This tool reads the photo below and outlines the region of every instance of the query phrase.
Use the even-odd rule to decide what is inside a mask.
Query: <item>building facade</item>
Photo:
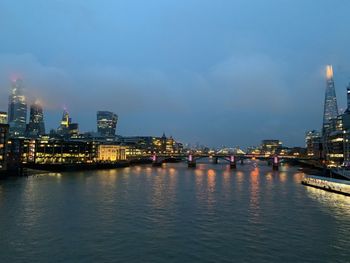
[[[322,137],[320,132],[315,130],[311,130],[313,131],[306,132],[305,139],[305,143],[307,152],[307,156],[312,158],[319,159],[322,157]]]
[[[69,114],[67,110],[65,109],[64,109],[59,127],[57,129],[57,135],[64,138],[78,138],[79,134],[79,127],[78,123],[72,123],[72,119],[71,119]]]
[[[98,111],[97,114],[97,132],[103,137],[114,137],[116,134],[116,129],[118,118],[118,117],[115,113],[107,111]]]
[[[281,150],[282,146],[282,142],[278,140],[274,140],[268,139],[270,140],[263,140],[261,144],[261,153],[264,154],[268,155],[272,154],[276,154],[277,153]]]
[[[9,126],[6,124],[0,124],[0,171],[6,171],[7,169],[7,150],[8,144],[9,130]]]
[[[10,137],[24,137],[26,130],[27,108],[26,99],[24,95],[22,80],[21,79],[17,79],[12,82],[11,93],[9,97],[8,117],[8,121],[10,128]]]
[[[0,111],[0,124],[8,124],[8,117],[7,112],[4,112]]]
[[[118,145],[112,145],[100,144],[102,145],[98,145],[98,149],[97,160],[99,162],[115,162],[119,161],[126,160],[126,147],[125,147]]]
[[[29,122],[27,126],[27,136],[32,138],[36,138],[45,135],[45,127],[44,120],[43,109],[39,102],[36,102],[30,106],[30,115]]]

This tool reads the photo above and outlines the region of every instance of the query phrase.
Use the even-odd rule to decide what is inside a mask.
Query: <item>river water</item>
[[[224,164],[198,164],[197,169],[188,169],[185,164],[168,164],[160,168],[141,166],[111,170],[58,173],[43,173],[33,176],[0,180],[0,262],[350,262],[350,198],[301,185],[303,174],[294,167],[282,166],[279,172],[273,172],[271,167],[257,161],[238,166],[233,172]]]

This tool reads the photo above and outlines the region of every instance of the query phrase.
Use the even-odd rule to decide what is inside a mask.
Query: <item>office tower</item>
[[[332,121],[336,119],[338,115],[338,109],[336,95],[333,77],[333,70],[331,65],[327,65],[326,72],[326,80],[327,82],[325,95],[324,108],[323,123],[322,134],[325,135],[330,127],[332,122]]]
[[[114,137],[116,132],[116,127],[118,119],[118,117],[115,113],[107,111],[98,111],[97,114],[97,130],[100,135],[104,137]]]
[[[9,97],[8,117],[8,121],[10,128],[10,136],[15,137],[22,137],[25,135],[26,127],[27,108],[26,99],[24,95],[23,88],[22,79],[14,79],[12,83],[11,93]]]
[[[72,123],[72,119],[71,119],[67,110],[65,109],[64,109],[61,120],[60,125],[57,130],[57,134],[61,135],[61,136],[69,138],[73,137],[77,137],[79,134],[79,128],[78,123]]]
[[[45,129],[43,113],[43,109],[39,102],[37,100],[35,103],[30,106],[30,116],[29,123],[27,127],[27,135],[30,137],[38,137],[45,134]]]
[[[307,131],[305,138],[305,142],[307,151],[307,155],[311,157],[320,158],[321,156],[321,152],[322,148],[321,144],[322,140],[321,141],[321,136],[320,132],[316,131],[317,130]]]
[[[57,133],[61,135],[67,135],[69,132],[69,126],[71,122],[71,118],[69,116],[68,110],[64,109],[61,120],[60,125],[57,130]]]
[[[7,124],[8,123],[8,119],[7,112],[0,112],[0,124]]]

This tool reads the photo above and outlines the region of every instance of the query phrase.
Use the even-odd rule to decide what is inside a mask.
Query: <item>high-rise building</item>
[[[322,147],[322,143],[321,136],[320,132],[316,131],[317,130],[307,131],[305,138],[305,142],[307,151],[307,155],[311,157],[317,158],[321,158]]]
[[[71,122],[71,119],[67,110],[65,109],[64,109],[61,120],[60,125],[57,130],[57,133],[61,135],[67,135],[69,132],[69,126]]]
[[[24,95],[23,88],[22,79],[17,79],[12,81],[12,86],[11,93],[9,97],[8,117],[8,121],[10,128],[10,136],[15,137],[23,137],[25,134],[26,128],[27,108],[26,99]]]
[[[7,112],[0,112],[0,124],[7,124],[8,122],[8,117]]]
[[[115,113],[107,111],[98,111],[97,114],[97,130],[100,135],[104,137],[114,137],[116,133],[116,129],[118,118],[118,117]]]
[[[325,135],[330,127],[332,120],[336,119],[338,115],[338,109],[336,95],[333,77],[333,69],[331,65],[327,65],[326,70],[326,80],[327,82],[325,94],[324,106],[323,123],[322,134]]]
[[[41,105],[37,100],[35,103],[30,106],[30,114],[29,123],[27,126],[27,135],[30,137],[38,137],[45,134],[45,127],[43,113],[43,109]]]
[[[67,110],[65,109],[64,109],[61,122],[60,121],[60,125],[57,130],[57,134],[61,136],[70,138],[73,137],[77,137],[79,133],[79,128],[78,123],[72,123],[72,119],[71,119]]]

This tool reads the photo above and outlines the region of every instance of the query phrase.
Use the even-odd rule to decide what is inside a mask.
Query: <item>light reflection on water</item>
[[[260,212],[259,199],[260,192],[259,191],[259,185],[260,181],[259,176],[259,169],[260,168],[256,167],[250,173],[250,185],[251,183],[250,190],[250,221],[253,223],[259,223]]]
[[[262,262],[284,261],[291,262],[345,262],[350,256],[350,198],[301,185],[302,174],[295,167],[283,166],[280,171],[272,171],[272,167],[258,161],[253,161],[239,166],[233,171],[225,164],[199,164],[196,169],[188,169],[185,164],[168,164],[163,167],[138,166],[123,169],[42,175],[0,182],[0,247],[4,249],[0,255],[0,262],[47,261],[48,255],[61,262],[70,261],[140,262],[190,261],[195,262],[213,261]]]
[[[333,216],[340,218],[348,217],[350,221],[350,197],[344,195],[336,194],[319,189],[307,186],[306,189],[308,196],[313,199],[320,203],[324,208],[324,211],[332,215]]]

